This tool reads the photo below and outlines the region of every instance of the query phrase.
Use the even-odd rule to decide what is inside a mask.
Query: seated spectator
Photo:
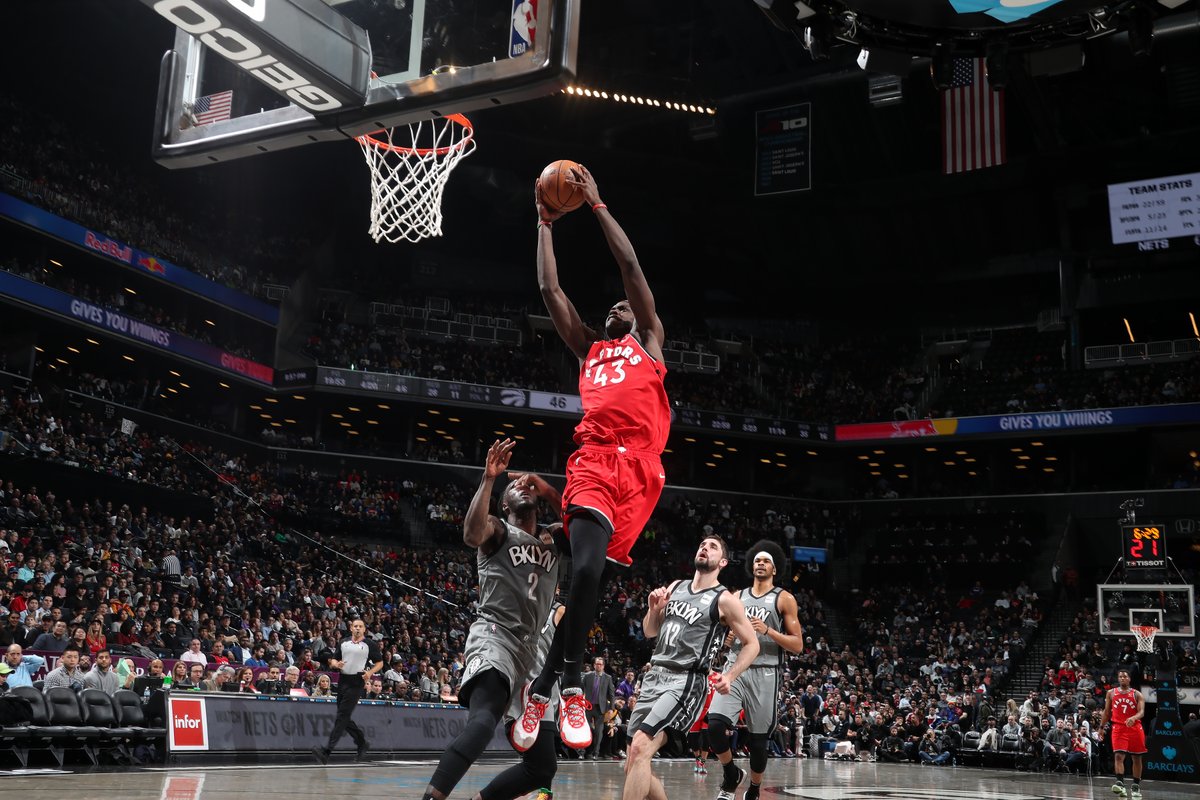
[[[54,653],[63,653],[70,642],[67,632],[67,623],[60,620],[52,625],[52,633],[41,633],[34,641],[29,649],[39,651]]]
[[[299,668],[294,666],[289,666],[284,674],[285,686],[285,694],[291,695],[298,694],[307,695],[307,691],[300,681],[301,672]]]
[[[32,675],[37,673],[45,666],[46,662],[42,656],[32,654],[24,655],[21,644],[13,643],[7,649],[4,661],[13,671],[9,675],[7,684],[10,689],[25,686],[32,686]]]
[[[253,648],[252,655],[244,661],[246,666],[258,668],[267,668],[268,664],[265,658],[265,649],[263,645],[258,645]]]
[[[1000,746],[1000,733],[997,727],[995,717],[989,717],[986,723],[986,727],[982,730],[980,738],[977,745],[977,749],[982,750],[999,750]]]
[[[94,654],[95,661],[92,668],[83,678],[83,688],[99,688],[111,697],[115,694],[118,689],[127,689],[132,686],[136,677],[136,672],[132,667],[132,662],[127,660],[120,664],[120,672],[113,664],[111,654],[107,649],[103,649]]]
[[[179,657],[181,661],[191,664],[197,664],[205,666],[209,663],[207,656],[201,652],[201,640],[197,638],[193,638],[190,642],[189,649],[183,652]]]
[[[227,684],[226,688],[231,691],[250,694],[260,694],[259,690],[254,686],[254,672],[252,667],[248,666],[244,666],[236,670],[236,674],[234,680]]]
[[[188,681],[193,688],[200,689],[203,682],[211,676],[205,665],[193,662],[188,665]]]
[[[235,670],[227,664],[218,668],[209,679],[202,680],[199,685],[200,690],[206,692],[217,692],[226,691],[225,687],[233,681],[235,674]]]
[[[103,631],[103,626],[101,620],[92,620],[87,630],[85,640],[86,647],[93,658],[102,650],[107,650],[107,639]]]
[[[316,698],[332,698],[334,695],[330,677],[326,674],[320,674],[310,695]]]
[[[180,661],[176,661],[171,672],[171,680],[173,688],[192,688],[189,673],[189,666],[186,662]]]
[[[288,693],[286,683],[282,678],[279,667],[272,665],[265,672],[261,672],[257,686],[257,691],[262,694],[275,695],[283,695]]]
[[[43,692],[48,692],[51,688],[66,687],[78,692],[82,687],[85,674],[79,669],[80,650],[76,645],[68,645],[61,653],[58,667],[47,674],[43,683]]]

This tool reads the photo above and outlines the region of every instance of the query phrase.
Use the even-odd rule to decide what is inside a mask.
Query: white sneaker
[[[1127,791],[1122,782],[1117,782],[1112,785],[1111,790],[1113,793],[1121,797],[1127,796]]]
[[[1142,794],[1140,789],[1140,785],[1134,784],[1131,788],[1130,793],[1130,797],[1134,800],[1141,800]]]
[[[531,683],[526,683],[522,689],[522,698],[524,709],[522,716],[515,721],[511,731],[510,740],[515,750],[522,753],[528,751],[536,742],[541,723],[545,718],[549,708],[549,698],[530,694]]]
[[[587,719],[587,711],[592,707],[590,702],[584,698],[582,689],[578,688],[562,689],[560,705],[560,718],[559,722],[562,741],[569,747],[576,749],[583,749],[589,747],[592,742],[592,735]]]
[[[723,781],[721,785],[720,790],[716,796],[716,800],[734,800],[737,788],[746,776],[746,772],[738,766],[737,771],[737,779],[731,785]]]

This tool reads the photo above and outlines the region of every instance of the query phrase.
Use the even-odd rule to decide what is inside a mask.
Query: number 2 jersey
[[[670,406],[663,383],[667,368],[654,360],[631,333],[618,339],[593,342],[580,368],[579,389],[584,415],[575,432],[574,439],[579,446],[594,445],[620,446],[631,450],[660,454],[666,446],[671,421]]]

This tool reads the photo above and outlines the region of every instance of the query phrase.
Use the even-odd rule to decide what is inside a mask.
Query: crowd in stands
[[[480,343],[459,339],[438,339],[410,334],[402,330],[339,322],[325,324],[311,335],[305,346],[305,353],[322,365],[497,386],[508,386],[558,392],[562,387],[549,358],[535,347]]]
[[[160,306],[154,305],[123,290],[107,290],[88,284],[46,267],[19,264],[9,261],[0,268],[24,278],[62,291],[74,297],[104,306],[160,328],[176,332],[242,357],[268,362],[273,358],[274,342],[265,342],[256,347],[237,341],[228,335],[218,336],[216,327],[191,321],[185,317],[173,316]]]
[[[265,235],[259,225],[251,236],[244,225],[231,225],[211,207],[191,205],[186,209],[171,208],[167,194],[149,174],[132,169],[105,151],[103,143],[94,139],[87,148],[74,147],[77,137],[65,124],[7,94],[0,94],[0,115],[10,122],[0,130],[0,188],[48,211],[170,261],[225,286],[265,298],[265,285],[277,282],[274,273],[285,274],[295,255],[311,245],[292,234]],[[214,230],[223,231],[218,240],[204,233]]]
[[[1060,334],[1038,334],[1029,329],[997,333],[982,363],[976,367],[965,367],[958,361],[950,363],[945,386],[930,412],[933,417],[965,416],[1139,406],[1200,401],[1200,359],[1171,363],[1130,364],[1125,366],[1072,370],[1063,366]]]
[[[933,584],[957,587],[969,586],[976,582],[981,564],[987,567],[989,578],[1015,582],[1033,554],[1033,540],[1037,535],[1036,520],[1028,516],[981,514],[975,515],[926,517],[914,516],[891,520],[880,533],[864,571],[864,577],[872,581],[885,581],[899,573],[907,579],[924,579]]]

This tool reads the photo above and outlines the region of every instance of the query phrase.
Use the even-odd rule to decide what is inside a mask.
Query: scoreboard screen
[[[1121,525],[1123,554],[1127,567],[1134,568],[1164,568],[1166,564],[1166,550],[1165,527],[1159,524],[1148,523]]]
[[[1200,173],[1190,173],[1111,185],[1107,186],[1113,245],[1160,241],[1185,237],[1200,246]]]

